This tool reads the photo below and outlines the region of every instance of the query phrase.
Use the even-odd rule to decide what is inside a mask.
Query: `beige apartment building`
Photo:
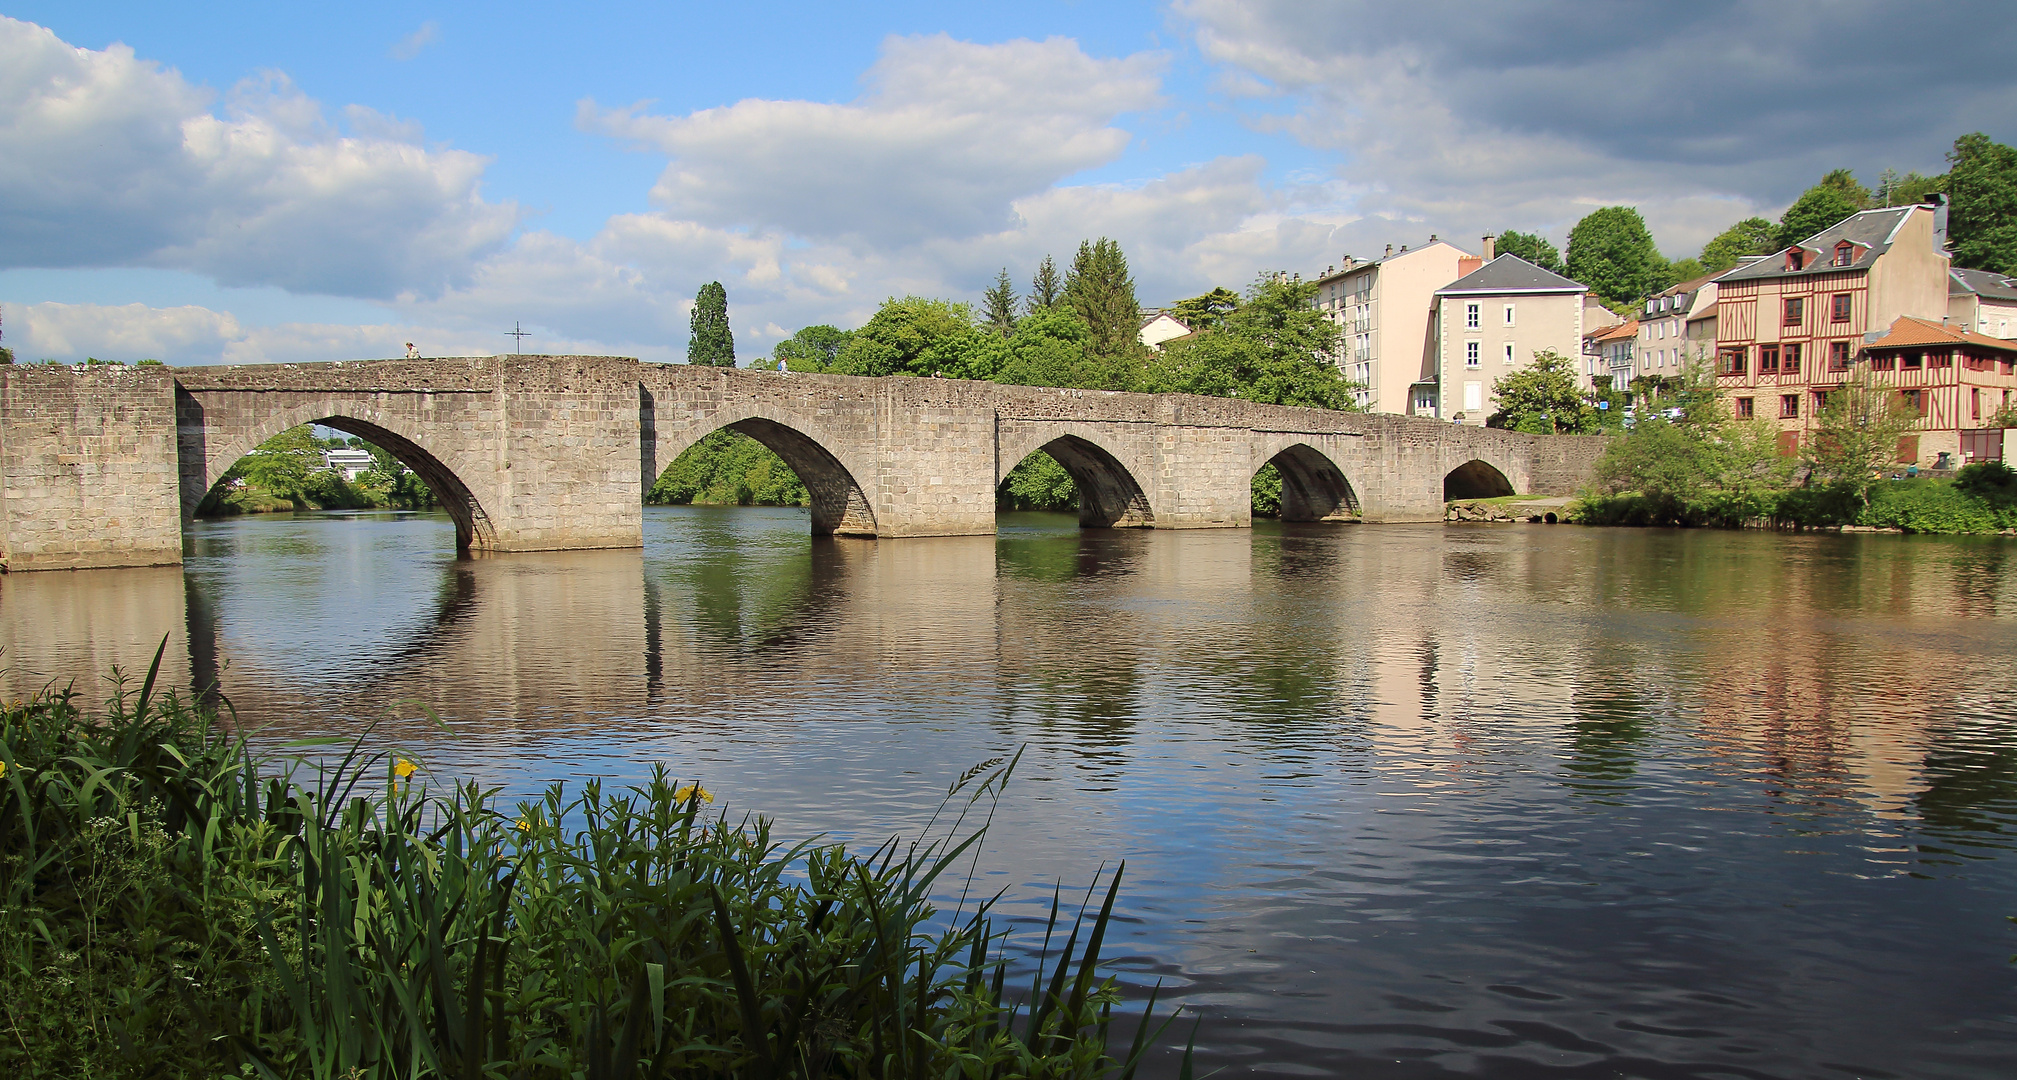
[[[1623,370],[1612,368],[1612,388],[1627,390],[1635,378],[1646,377],[1662,380],[1676,380],[1692,362],[1706,366],[1712,361],[1716,347],[1717,272],[1679,283],[1645,300],[1639,320],[1639,332],[1632,362]]]
[[[1436,356],[1435,377],[1430,388],[1435,416],[1481,426],[1497,409],[1494,382],[1530,363],[1537,352],[1552,350],[1580,367],[1584,330],[1584,303],[1589,288],[1512,255],[1496,255],[1477,269],[1435,291],[1431,344]]]
[[[1434,415],[1434,356],[1429,344],[1433,336],[1430,321],[1436,290],[1478,268],[1484,260],[1431,235],[1429,244],[1414,249],[1388,250],[1382,257],[1365,262],[1346,255],[1342,266],[1331,268],[1318,280],[1315,302],[1343,331],[1337,364],[1348,378],[1364,387],[1357,394],[1360,407],[1376,412]]]

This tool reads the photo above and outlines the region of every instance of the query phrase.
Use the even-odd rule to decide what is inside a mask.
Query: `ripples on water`
[[[802,510],[653,509],[644,550],[455,559],[445,518],[394,514],[272,516],[199,524],[184,569],[18,574],[0,581],[0,627],[14,696],[50,677],[140,666],[167,632],[178,679],[220,679],[236,709],[271,742],[433,708],[454,725],[452,739],[410,721],[380,729],[419,748],[434,769],[528,793],[554,779],[641,779],[656,760],[801,834],[870,841],[919,828],[954,776],[978,760],[1030,747],[984,856],[979,888],[1008,888],[1010,915],[1037,918],[1057,881],[1080,886],[1125,857],[1124,923],[1106,951],[1133,985],[1162,981],[1203,1018],[1202,1056],[1237,1071],[1405,1077],[2002,1077],[2017,1073],[2017,936],[2004,916],[2017,913],[2017,732],[2011,660],[2017,585],[2011,542],[1478,526],[1265,526],[1248,531],[1080,532],[1068,518],[1006,516],[999,538],[811,541]]]

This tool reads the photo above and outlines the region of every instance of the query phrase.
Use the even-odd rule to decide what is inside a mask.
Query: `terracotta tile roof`
[[[2017,343],[1962,330],[1945,324],[1917,317],[1903,316],[1895,321],[1884,336],[1866,346],[1867,350],[1965,344],[2000,352],[2017,354]]]
[[[1594,335],[1594,342],[1601,343],[1629,338],[1636,338],[1640,327],[1639,320],[1632,319]]]

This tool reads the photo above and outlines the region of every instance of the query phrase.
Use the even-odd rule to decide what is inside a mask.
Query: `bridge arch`
[[[1049,455],[1070,475],[1078,491],[1080,526],[1095,528],[1154,528],[1156,515],[1138,475],[1101,433],[1085,425],[1043,424],[1013,433],[998,432],[995,484],[998,488],[1017,464],[1039,449]]]
[[[1480,458],[1474,458],[1459,465],[1445,474],[1443,499],[1447,502],[1454,500],[1492,498],[1517,494],[1516,488],[1503,469]]]
[[[1282,481],[1280,515],[1282,521],[1345,521],[1355,519],[1362,512],[1359,496],[1343,467],[1330,455],[1303,440],[1295,440],[1275,450],[1265,463],[1276,467]]]
[[[462,476],[479,474],[453,454],[438,454],[426,448],[427,434],[398,418],[354,400],[326,399],[298,403],[263,415],[250,425],[230,432],[213,444],[209,440],[220,433],[203,427],[200,485],[186,485],[182,495],[184,520],[193,518],[197,507],[230,467],[273,436],[304,424],[318,424],[361,438],[383,449],[423,480],[455,524],[457,551],[488,550],[497,546],[491,518]]]
[[[834,441],[801,419],[781,419],[750,408],[724,423],[718,417],[694,423],[674,435],[660,436],[654,431],[655,457],[652,462],[653,474],[642,478],[643,490],[649,493],[659,476],[683,453],[715,430],[728,430],[751,437],[775,453],[797,475],[809,494],[811,524],[814,535],[878,536],[876,516],[857,475],[830,447]]]

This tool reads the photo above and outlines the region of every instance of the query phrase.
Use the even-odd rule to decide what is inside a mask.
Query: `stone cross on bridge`
[[[643,497],[664,467],[705,435],[726,427],[763,441],[795,470],[809,491],[814,532],[883,538],[993,532],[997,486],[1023,457],[1043,449],[1077,482],[1086,527],[1248,527],[1252,475],[1271,461],[1283,475],[1282,515],[1289,520],[1440,521],[1445,497],[1568,493],[1591,473],[1602,439],[1535,436],[1406,417],[1259,405],[1235,399],[1025,387],[911,377],[867,378],[654,364],[627,358],[518,355],[421,361],[391,360],[195,368],[0,366],[0,508],[9,570],[178,563],[184,524],[230,465],[279,432],[310,421],[361,437],[393,453],[431,487],[455,522],[458,548],[471,552],[640,547]]]

